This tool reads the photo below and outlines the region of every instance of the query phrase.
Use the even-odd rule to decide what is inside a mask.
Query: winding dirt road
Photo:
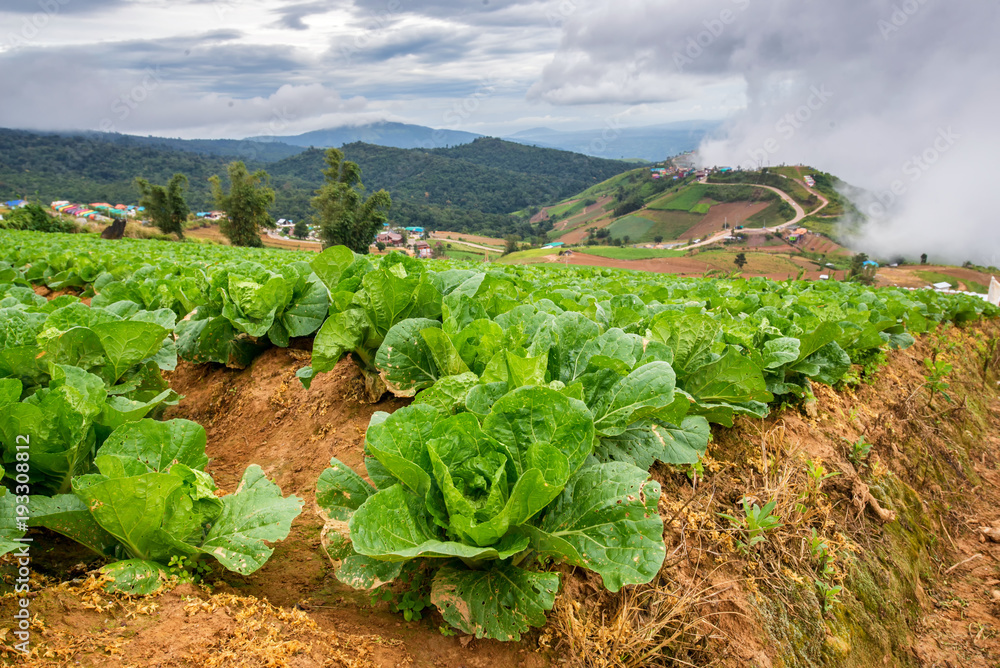
[[[777,194],[794,209],[796,215],[789,221],[773,228],[745,229],[740,232],[747,234],[761,234],[772,233],[795,226],[802,220],[808,216],[815,215],[829,204],[829,200],[819,193],[797,179],[793,179],[803,187],[806,191],[820,199],[820,205],[811,212],[805,212],[801,205],[785,192],[772,186],[750,184],[756,187],[767,189]],[[716,243],[730,236],[732,231],[724,230],[698,243],[682,247],[685,249],[702,247]],[[729,184],[710,183],[714,186],[740,186],[749,184]],[[708,185],[707,179],[700,181]]]

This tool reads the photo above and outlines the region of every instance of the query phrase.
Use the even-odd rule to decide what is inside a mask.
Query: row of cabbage
[[[0,554],[19,550],[28,527],[47,527],[114,561],[105,570],[114,589],[136,593],[152,591],[172,565],[180,572],[209,557],[232,571],[248,574],[260,567],[272,552],[265,542],[285,538],[303,502],[295,497],[283,498],[279,489],[255,465],[247,469],[237,493],[217,498],[215,482],[206,471],[206,433],[200,425],[184,420],[156,421],[166,407],[177,403],[178,395],[168,387],[161,372],[176,368],[175,313],[168,309],[145,310],[133,301],[117,301],[104,306],[87,307],[77,296],[64,295],[48,300],[36,294],[23,274],[8,265],[0,270],[0,437],[3,445],[0,494]]]
[[[647,478],[652,463],[694,464],[708,445],[711,423],[731,425],[736,415],[766,416],[770,404],[810,396],[812,382],[837,383],[857,364],[871,362],[884,348],[909,346],[912,336],[945,321],[959,322],[998,313],[981,299],[932,293],[866,289],[855,284],[681,279],[604,269],[482,266],[437,261],[428,263],[397,254],[372,259],[338,247],[310,256],[167,244],[100,244],[75,249],[66,239],[33,236],[5,254],[11,270],[54,289],[80,287],[97,309],[155,313],[166,309],[178,318],[173,338],[182,358],[242,367],[267,346],[314,334],[312,365],[298,371],[306,386],[349,354],[365,374],[373,401],[387,391],[414,399],[411,406],[372,418],[365,440],[366,469],[373,486],[335,459],[317,483],[317,500],[329,519],[324,542],[343,582],[362,588],[377,587],[416,567],[431,571],[432,599],[450,624],[474,634],[507,640],[544,621],[544,611],[552,606],[559,578],[545,565],[560,562],[595,570],[610,589],[651,580],[664,558],[658,486]]]
[[[883,349],[909,346],[913,335],[943,321],[961,321],[996,311],[973,299],[941,299],[935,294],[868,290],[853,284],[776,283],[771,281],[686,281],[599,271],[570,274],[535,269],[493,270],[450,268],[435,273],[410,258],[389,256],[376,266],[341,249],[327,249],[312,265],[331,293],[331,314],[314,339],[312,365],[298,374],[306,384],[350,353],[377,390],[415,398],[409,407],[374,417],[366,437],[366,468],[373,487],[336,459],[320,480],[316,499],[329,515],[326,547],[341,564],[337,577],[354,587],[369,588],[390,581],[415,562],[432,571],[431,599],[449,623],[469,633],[501,639],[516,638],[531,625],[542,624],[559,580],[544,564],[558,562],[596,571],[610,590],[652,580],[664,560],[657,486],[647,478],[652,463],[694,464],[706,450],[712,423],[731,426],[736,415],[767,416],[771,403],[809,397],[813,381],[834,385],[856,364],[869,363]]]

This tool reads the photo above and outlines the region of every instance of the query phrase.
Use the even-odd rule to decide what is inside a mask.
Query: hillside
[[[134,202],[138,195],[133,185],[134,178],[140,176],[157,183],[165,183],[176,171],[188,175],[190,186],[188,200],[191,207],[199,211],[210,206],[209,176],[225,172],[225,165],[230,159],[152,146],[112,142],[93,137],[38,134],[23,131],[0,129],[0,199],[28,196],[46,203],[52,200]]]
[[[533,232],[525,220],[513,218],[507,214],[535,203],[550,203],[602,181],[631,167],[626,163],[588,157],[557,150],[530,147],[495,139],[480,139],[463,146],[434,150],[402,149],[358,143],[345,146],[346,157],[361,165],[367,190],[387,189],[395,199],[391,219],[401,225],[419,225],[499,236],[514,233],[529,237]],[[115,135],[66,136],[0,129],[0,198],[35,197],[45,202],[57,199],[132,202],[137,196],[131,181],[138,175],[155,182],[164,182],[177,171],[188,175],[190,183],[188,202],[195,211],[213,208],[207,178],[225,172],[226,163],[240,156],[208,155]],[[277,161],[245,160],[251,169],[266,168],[277,194],[271,215],[302,220],[313,213],[308,201],[322,182],[323,150],[308,149]]]
[[[529,147],[497,139],[483,138],[462,146],[428,151],[394,148],[361,143],[350,144],[342,148],[348,159],[357,162],[363,171],[364,183],[369,190],[386,189],[398,200],[441,206],[453,206],[496,214],[506,214],[539,202],[552,202],[604,180],[629,168],[627,163],[599,159],[558,150]],[[275,179],[297,180],[318,186],[325,151],[311,149],[270,166],[269,171]]]
[[[740,177],[748,181],[724,181],[713,174],[707,178],[668,160],[660,174],[643,167],[618,175],[541,210],[532,220],[548,230],[548,239],[568,244],[591,243],[618,245],[625,244],[661,244],[672,246],[699,241],[735,228],[761,228],[787,224],[798,218],[798,212],[812,212],[820,202],[820,195],[807,192],[805,186],[795,181],[796,188],[789,194],[754,177],[756,173],[740,173]]]

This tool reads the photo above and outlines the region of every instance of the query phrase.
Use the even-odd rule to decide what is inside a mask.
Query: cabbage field
[[[244,368],[265,349],[312,336],[312,362],[297,373],[305,387],[348,354],[363,373],[370,402],[390,393],[413,401],[391,414],[375,413],[365,435],[365,477],[335,459],[316,482],[316,499],[326,521],[322,544],[345,585],[369,590],[431,566],[431,601],[449,625],[475,636],[508,641],[545,622],[561,582],[552,564],[570,564],[595,572],[609,591],[651,581],[665,560],[659,484],[648,477],[654,462],[689,468],[706,452],[714,426],[731,427],[738,416],[764,417],[778,405],[809,403],[815,384],[855,383],[878,369],[888,349],[903,348],[939,324],[1000,316],[1000,310],[975,297],[827,282],[696,279],[584,267],[491,265],[414,259],[398,253],[364,257],[338,246],[318,254],[138,240],[103,241],[89,236],[0,231],[0,434],[3,450],[0,496],[0,554],[14,550],[29,528],[44,526],[106,557],[107,588],[134,594],[152,593],[177,568],[196,573],[219,567],[246,575],[262,567],[304,506],[250,464],[236,493],[220,497],[208,472],[205,429],[190,420],[160,420],[165,407],[182,400],[163,378],[179,361]]]

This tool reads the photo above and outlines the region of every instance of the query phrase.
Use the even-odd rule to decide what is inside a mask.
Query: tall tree
[[[307,223],[304,220],[300,219],[295,224],[293,230],[293,236],[299,239],[303,239],[307,237],[310,231]]]
[[[335,245],[343,245],[358,253],[367,254],[370,246],[388,218],[388,211],[392,203],[388,192],[380,190],[365,198],[365,190],[361,180],[361,169],[356,163],[345,160],[342,151],[331,147],[325,154],[326,167],[323,171],[325,182],[317,191],[311,203],[316,210],[314,220],[320,229],[320,237],[324,248]]]
[[[737,269],[742,270],[747,263],[747,259],[745,253],[741,252],[736,255],[734,259],[734,264],[739,268]]]
[[[227,217],[220,222],[220,230],[235,246],[263,246],[260,236],[261,228],[274,228],[274,222],[268,213],[268,209],[274,201],[276,192],[268,186],[269,177],[266,171],[260,170],[250,174],[242,161],[229,163],[227,170],[231,188],[227,194],[223,189],[219,177],[215,174],[209,179],[217,206],[226,212]]]
[[[166,186],[151,184],[145,179],[140,177],[135,179],[135,183],[140,193],[139,204],[145,208],[153,223],[165,234],[176,234],[179,238],[183,239],[183,224],[190,212],[184,196],[184,192],[188,185],[188,179],[185,174],[175,173]]]

